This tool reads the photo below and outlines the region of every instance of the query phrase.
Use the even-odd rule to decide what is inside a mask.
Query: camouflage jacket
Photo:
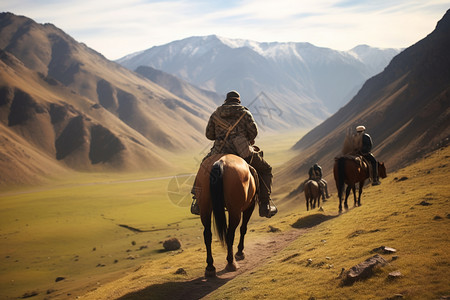
[[[241,140],[250,145],[250,142],[256,138],[258,131],[256,123],[252,115],[248,109],[237,102],[227,101],[221,106],[217,108],[210,118],[206,128],[206,137],[211,140],[214,140],[214,145],[211,150],[211,154],[220,153],[232,153],[243,157],[242,152],[236,145],[236,140]],[[226,138],[228,130],[236,124],[237,124],[230,132]]]

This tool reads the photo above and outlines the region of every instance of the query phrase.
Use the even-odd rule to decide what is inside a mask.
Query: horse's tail
[[[214,163],[210,173],[210,191],[211,197],[216,230],[220,240],[223,245],[226,237],[227,232],[227,228],[225,212],[224,194],[223,181],[223,173],[224,169],[223,165],[223,161],[219,160]]]
[[[338,171],[338,180],[337,184],[338,194],[339,200],[341,197],[344,189],[345,171],[345,157],[340,157],[337,162],[338,166],[337,165]]]

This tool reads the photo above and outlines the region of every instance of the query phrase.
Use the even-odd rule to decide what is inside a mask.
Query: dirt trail
[[[209,299],[208,295],[229,281],[254,269],[261,266],[265,263],[270,260],[272,256],[288,246],[291,242],[304,233],[307,229],[296,229],[294,228],[288,231],[268,233],[257,240],[248,240],[244,250],[246,257],[244,260],[237,262],[239,269],[235,272],[229,272],[225,271],[226,260],[217,258],[215,264],[217,271],[217,278],[210,278],[200,277],[189,281],[181,282],[169,282],[161,284],[150,285],[142,290],[126,294],[118,299],[126,299],[130,300],[143,299],[156,299],[154,295],[158,295],[157,299],[181,299],[185,300],[196,299]],[[161,290],[167,290],[167,293],[161,295]]]

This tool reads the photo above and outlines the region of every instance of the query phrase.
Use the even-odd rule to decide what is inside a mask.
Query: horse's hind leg
[[[350,192],[350,188],[347,184],[346,193],[346,194],[344,202],[344,207],[347,211],[348,209],[348,201],[347,203],[349,192]]]
[[[358,206],[361,206],[361,197],[363,189],[364,181],[363,181],[359,183],[359,187],[358,202]],[[355,198],[356,200],[356,196],[355,194]]]
[[[207,261],[207,266],[205,270],[205,277],[215,277],[216,275],[216,269],[213,264],[214,260],[213,259],[211,248],[212,239],[211,224],[211,216],[209,213],[209,217],[203,217],[202,215],[202,222],[204,226],[204,230],[203,233],[204,237],[204,241],[206,248],[207,252],[207,256],[206,263]]]
[[[235,236],[235,232],[238,225],[240,221],[240,214],[239,212],[238,217],[229,217],[229,226],[227,232],[226,238],[227,250],[227,261],[228,263],[226,267],[226,270],[231,272],[237,270],[237,268],[233,255],[233,245]]]
[[[356,196],[355,191],[355,185],[348,185],[346,189],[346,192],[345,203],[347,203],[347,200],[349,196],[351,191],[353,191],[354,201],[354,206],[358,205],[357,204]]]
[[[245,258],[244,249],[244,238],[247,231],[247,226],[250,218],[253,212],[255,206],[254,202],[253,205],[243,212],[243,216],[242,223],[240,229],[240,240],[238,246],[238,250],[235,255],[235,258],[237,261],[242,260]]]

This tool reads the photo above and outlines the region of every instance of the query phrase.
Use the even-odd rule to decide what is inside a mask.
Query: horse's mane
[[[345,138],[342,150],[342,155],[353,154],[355,154],[360,151],[360,150],[362,146],[362,134],[360,133],[352,133],[350,129],[348,129]]]

